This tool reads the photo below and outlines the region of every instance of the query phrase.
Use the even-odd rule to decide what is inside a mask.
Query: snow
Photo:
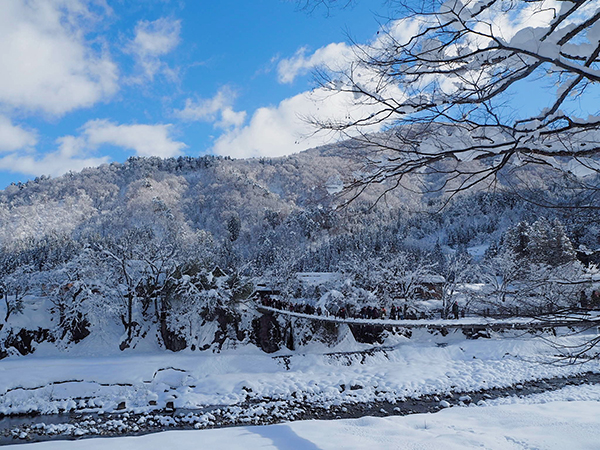
[[[348,332],[333,349],[315,342],[294,352],[285,350],[269,356],[250,345],[217,353],[184,351],[178,353],[129,350],[112,355],[87,357],[77,353],[54,353],[43,347],[31,356],[5,358],[0,366],[0,413],[40,412],[52,413],[73,408],[84,413],[96,412],[105,417],[125,401],[124,414],[107,417],[103,422],[86,419],[87,423],[39,425],[49,434],[76,436],[94,433],[95,429],[111,432],[134,431],[150,420],[158,427],[169,427],[179,420],[195,427],[196,431],[173,431],[141,436],[23,444],[25,449],[32,445],[41,450],[66,449],[142,448],[197,448],[200,441],[204,448],[253,449],[413,448],[560,449],[594,448],[600,437],[600,385],[571,385],[554,392],[549,391],[523,396],[518,388],[531,380],[580,374],[588,371],[600,373],[600,360],[577,365],[548,364],[555,351],[545,342],[552,338],[565,345],[591,339],[596,334],[545,336],[541,340],[528,333],[514,331],[492,334],[490,339],[469,340],[458,330],[445,335],[416,328],[410,339],[399,335],[388,334],[385,347],[376,348],[354,341]],[[258,417],[266,413],[277,421],[299,416],[278,411],[287,402],[326,408],[378,401],[395,404],[402,399],[431,395],[442,409],[439,413],[326,421],[316,420],[285,423],[275,425],[212,429],[215,419],[207,409],[195,416],[171,416],[150,412],[172,401],[176,409],[229,406],[239,423],[257,423]],[[503,386],[511,396],[475,401],[467,393]],[[24,429],[18,429],[12,434],[22,442],[28,439]],[[148,413],[142,416],[126,421],[131,413]],[[263,400],[267,403],[245,404],[249,399]],[[357,354],[352,351],[371,349],[369,353]]]
[[[331,195],[339,193],[343,190],[344,186],[344,184],[342,180],[339,175],[337,175],[333,177],[330,177],[327,181],[325,186],[328,193]]]
[[[97,357],[43,355],[42,351],[27,357],[10,357],[3,360],[0,369],[0,414],[33,412],[54,413],[79,406],[71,399],[83,399],[86,410],[111,412],[124,400],[128,411],[143,412],[165,407],[167,401],[173,401],[176,408],[200,408],[213,405],[237,405],[251,398],[279,400],[298,400],[320,405],[377,401],[389,401],[431,394],[454,392],[467,392],[494,387],[506,387],[544,377],[566,376],[589,371],[600,372],[600,361],[590,361],[585,364],[566,366],[548,364],[555,350],[544,340],[532,338],[529,333],[515,331],[493,334],[491,339],[467,340],[460,331],[451,331],[447,336],[421,329],[415,329],[410,339],[397,335],[389,335],[385,346],[366,355],[351,352],[373,348],[354,341],[348,332],[333,349],[314,343],[295,352],[284,350],[270,356],[251,346],[225,351],[221,353],[183,351],[176,354],[162,351],[139,353],[128,351],[116,355]],[[565,344],[574,344],[594,336],[580,335],[554,338]],[[342,386],[361,386],[353,391]]]
[[[331,282],[339,280],[341,278],[341,274],[334,272],[298,272],[296,275],[299,281],[304,284],[308,286],[317,286],[325,284]]]
[[[370,417],[332,421],[312,420],[265,426],[252,426],[194,431],[173,431],[134,437],[98,438],[75,441],[59,441],[18,445],[19,449],[64,450],[142,449],[146,450],[170,448],[181,450],[203,448],[225,448],[232,450],[304,449],[308,450],[349,449],[472,449],[476,448],[495,449],[596,449],[600,438],[600,401],[558,401],[542,404],[513,404],[509,405],[448,408],[434,414],[418,414],[400,417]],[[9,445],[4,448],[11,449],[17,446]]]
[[[477,259],[481,259],[482,258],[489,247],[489,243],[470,247],[467,248],[467,252],[472,256]]]
[[[27,314],[13,314],[10,318],[10,325],[17,330],[21,328],[33,330],[40,328],[52,328],[52,316],[47,312],[52,305],[50,301],[47,298],[29,295],[23,299],[24,309]],[[6,310],[4,303],[0,303],[0,314],[5,314]]]

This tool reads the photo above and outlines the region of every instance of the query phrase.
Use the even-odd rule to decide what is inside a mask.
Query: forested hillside
[[[172,349],[213,349],[253,342],[269,352],[285,344],[286,323],[256,313],[252,294],[258,284],[270,286],[281,300],[318,306],[325,313],[335,314],[340,308],[360,310],[364,306],[397,307],[421,316],[445,315],[450,301],[459,300],[467,313],[536,313],[577,304],[581,287],[555,281],[589,279],[600,234],[591,212],[541,209],[501,186],[446,198],[420,194],[420,186],[406,179],[402,189],[395,189],[380,197],[390,186],[384,183],[372,186],[356,200],[346,205],[349,194],[343,190],[363,168],[364,152],[351,142],[311,150],[285,158],[240,160],[212,157],[166,159],[136,158],[51,179],[43,178],[9,187],[0,193],[0,265],[3,303],[0,354],[32,352],[40,342],[51,342],[60,349],[72,348],[82,341],[125,349],[144,344]],[[294,330],[297,343],[316,339],[336,341],[336,329]],[[302,283],[296,274],[303,272],[324,272],[338,274],[319,284]],[[436,275],[443,285],[438,296],[423,296],[424,286]],[[549,190],[556,201],[565,201],[568,193]],[[541,183],[545,176],[538,171],[530,174]]]

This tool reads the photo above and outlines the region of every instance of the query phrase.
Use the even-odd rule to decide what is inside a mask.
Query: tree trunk
[[[11,314],[11,310],[10,305],[8,299],[8,293],[6,292],[5,291],[4,298],[6,306],[6,313],[5,317],[4,322],[7,323],[10,315]]]
[[[130,342],[132,339],[132,327],[133,319],[132,321],[133,298],[133,294],[131,291],[128,293],[127,304],[127,331],[128,341]]]

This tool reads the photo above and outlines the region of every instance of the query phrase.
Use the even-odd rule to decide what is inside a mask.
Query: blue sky
[[[388,11],[384,0],[356,0],[351,7],[330,11],[318,8],[311,13],[299,9],[295,0],[211,1],[159,0],[0,0],[0,134],[0,188],[41,175],[58,176],[66,172],[138,156],[170,156],[216,154],[237,157],[282,156],[331,141],[331,136],[317,135],[302,117],[311,116],[329,117],[349,114],[347,98],[327,96],[315,88],[311,70],[322,65],[344,68],[352,58],[351,39],[359,43],[371,42]],[[538,80],[513,92],[512,105],[519,114],[532,113],[546,102],[554,87]],[[597,105],[586,104],[581,109],[597,111]]]
[[[214,1],[152,0],[133,2],[121,0],[3,0],[0,4],[0,44],[4,50],[0,56],[0,171],[0,187],[42,175],[57,176],[67,171],[114,161],[123,161],[131,155],[156,156],[200,155],[212,153],[242,157],[284,155],[322,143],[316,138],[305,139],[308,126],[298,116],[311,113],[316,106],[300,96],[314,86],[310,69],[327,59],[335,59],[348,50],[348,35],[360,43],[369,40],[378,29],[378,13],[385,13],[384,1],[358,2],[352,7],[333,11],[329,14],[322,8],[310,13],[300,10],[293,0]]]

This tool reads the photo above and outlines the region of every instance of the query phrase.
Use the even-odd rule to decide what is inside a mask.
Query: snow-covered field
[[[387,350],[365,355],[344,354],[369,347],[351,340],[351,334],[334,349],[315,345],[295,352],[284,351],[270,356],[252,346],[248,346],[219,353],[205,352],[126,351],[118,354],[90,356],[92,349],[77,348],[75,354],[57,352],[49,347],[26,357],[9,357],[0,364],[0,414],[33,412],[50,413],[73,409],[89,412],[111,412],[123,401],[128,411],[141,412],[164,407],[169,400],[178,408],[197,408],[209,405],[233,405],[252,399],[295,399],[322,405],[374,401],[396,401],[405,398],[437,393],[460,392],[511,386],[529,380],[571,375],[588,371],[600,372],[600,360],[580,365],[549,364],[553,349],[543,340],[528,333],[515,332],[495,335],[490,339],[467,340],[459,331],[444,336],[416,329],[411,339],[397,336],[386,340]],[[564,338],[570,343],[577,339],[589,339],[592,335]]]
[[[134,437],[111,438],[24,444],[5,448],[52,450],[139,449],[147,450],[173,448],[180,450],[192,449],[293,450],[362,449],[417,449],[421,450],[432,449],[541,449],[572,450],[600,448],[600,388],[583,386],[565,389],[544,397],[532,396],[519,402],[497,406],[455,407],[432,414],[418,414],[401,417],[365,417],[358,419],[327,421],[312,420],[265,426],[255,426],[196,431],[174,431]],[[579,393],[590,400],[584,401],[570,401]]]
[[[551,338],[569,344],[595,337],[595,333],[573,336],[541,336],[515,331],[492,335],[491,339],[467,340],[459,330],[446,335],[415,329],[411,338],[389,335],[384,347],[372,352],[354,353],[371,347],[353,341],[350,333],[335,348],[313,345],[294,352],[284,351],[269,356],[251,345],[218,353],[185,351],[174,353],[150,348],[114,353],[95,353],[94,342],[68,350],[59,351],[49,345],[26,357],[8,357],[0,365],[0,413],[54,413],[67,410],[106,415],[124,406],[124,412],[143,414],[166,406],[169,401],[177,408],[201,408],[213,405],[242,405],[241,414],[248,416],[241,423],[268,423],[257,421],[260,407],[243,407],[245,401],[293,402],[326,408],[363,403],[387,402],[392,405],[405,399],[429,396],[442,404],[447,398],[452,406],[437,413],[327,421],[300,421],[275,425],[165,432],[139,437],[95,438],[77,442],[56,441],[29,445],[42,449],[115,448],[196,448],[200,442],[203,448],[286,449],[373,448],[474,448],[505,449],[554,448],[559,449],[600,448],[600,385],[568,386],[560,390],[519,397],[519,384],[532,380],[600,371],[599,360],[576,365],[550,364],[555,351],[546,341]],[[460,407],[460,393],[491,389],[507,388],[508,397],[480,401],[471,407]],[[211,428],[208,412],[196,422],[197,428]],[[273,422],[304,416],[273,414]],[[90,433],[74,425],[67,434],[76,435]]]

